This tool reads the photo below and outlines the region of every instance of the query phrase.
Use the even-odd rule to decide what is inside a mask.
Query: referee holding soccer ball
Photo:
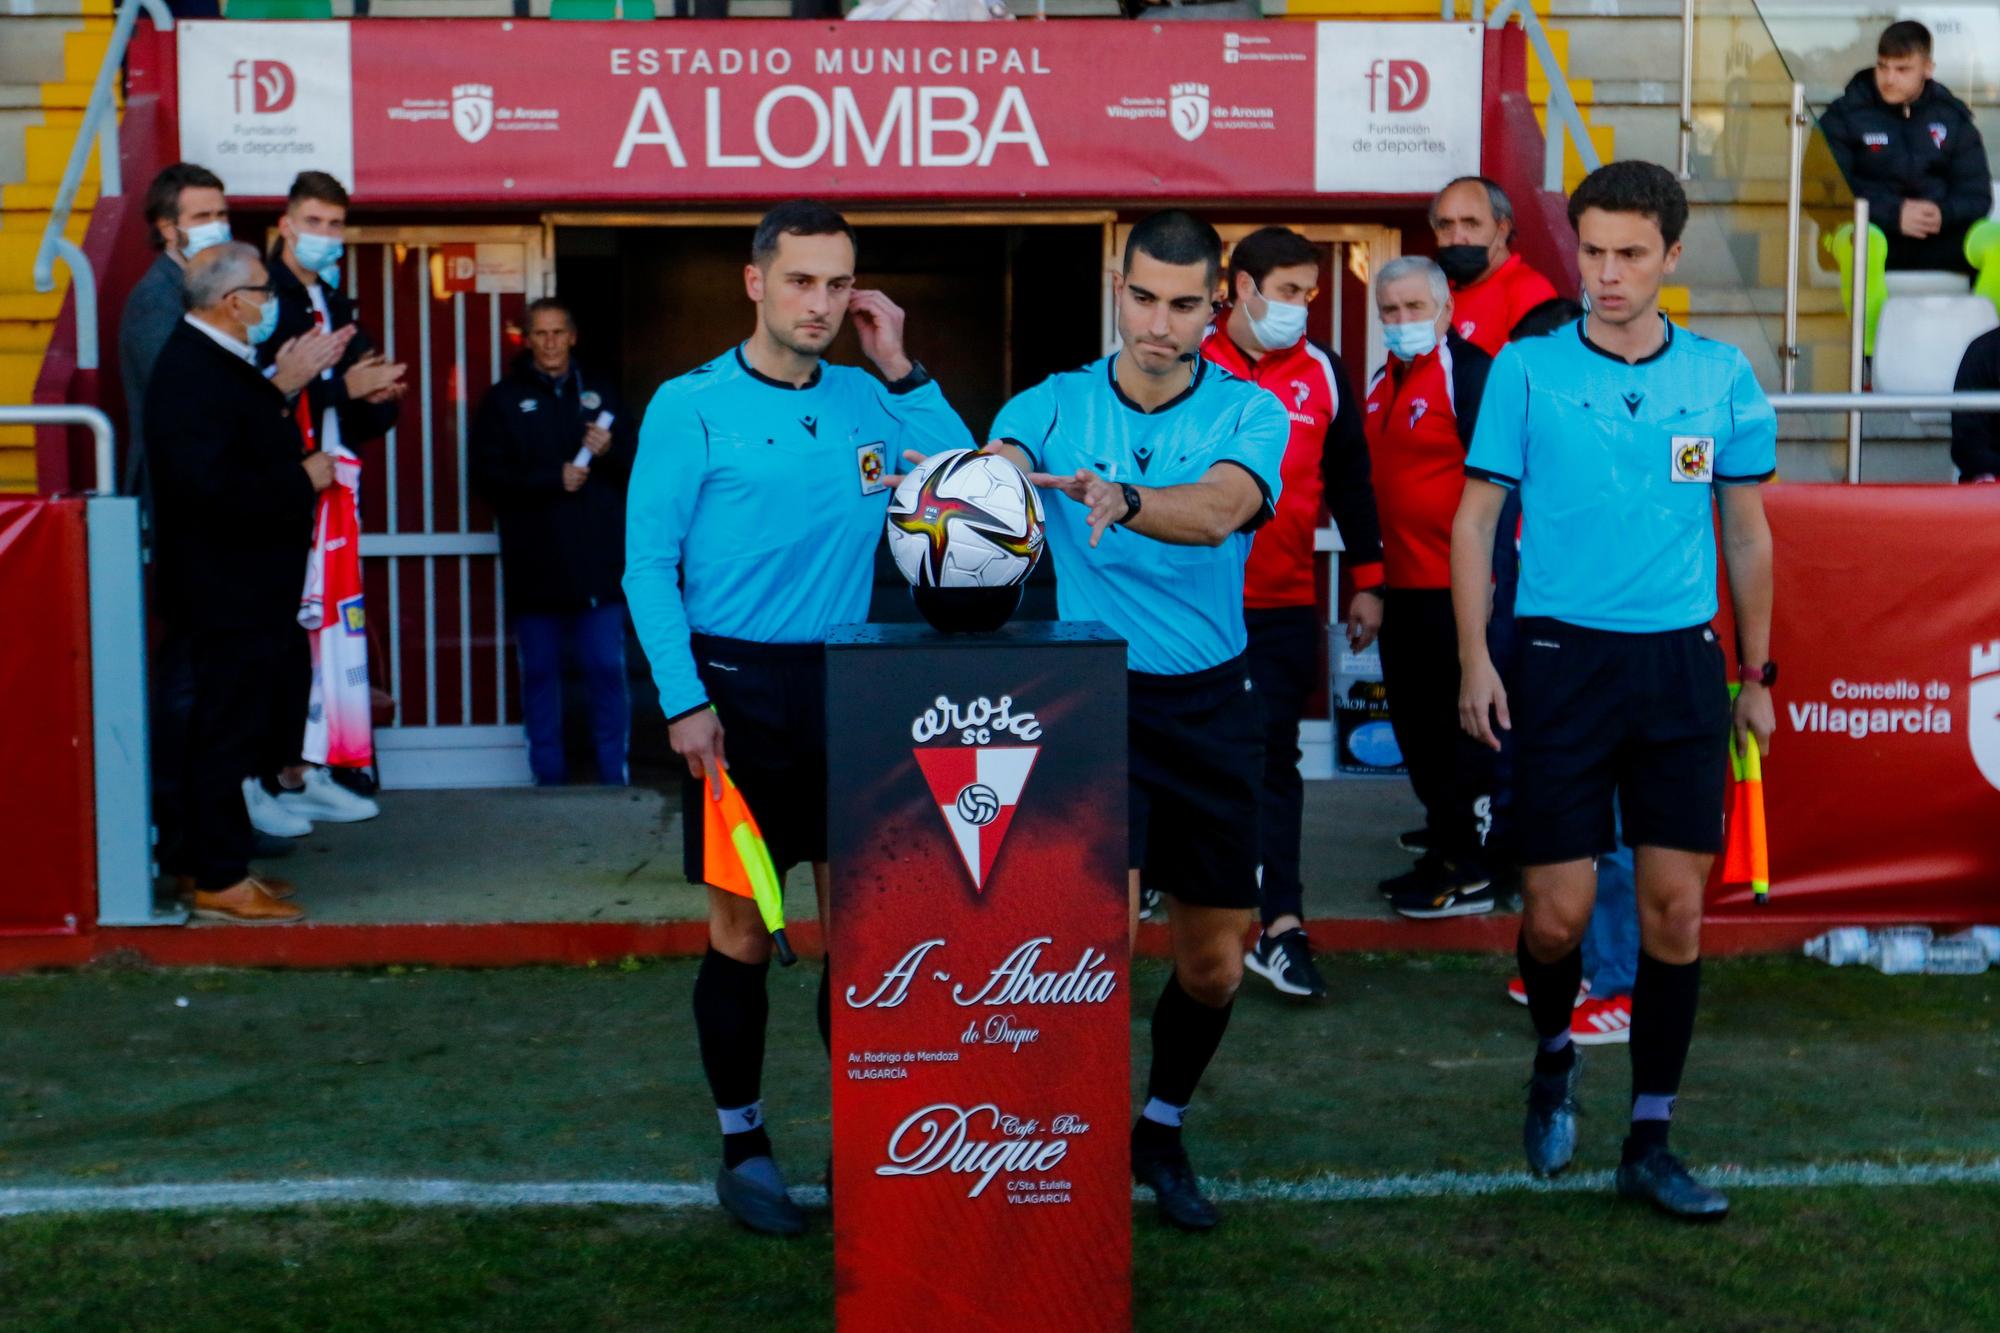
[[[996,420],[990,445],[1065,499],[1050,502],[1046,534],[1057,568],[1061,618],[1102,621],[1128,641],[1130,890],[1135,927],[1140,873],[1169,897],[1174,970],[1153,1014],[1148,1100],[1131,1136],[1134,1176],[1154,1190],[1163,1217],[1184,1230],[1207,1230],[1220,1219],[1200,1187],[1181,1141],[1181,1120],[1226,1028],[1243,969],[1243,941],[1258,903],[1258,802],[1263,773],[1263,720],[1248,677],[1242,588],[1252,531],[1272,516],[1291,423],[1276,396],[1198,356],[1220,276],[1222,245],[1214,228],[1185,212],[1167,211],[1145,218],[1131,232],[1116,290],[1120,350],[1078,370],[1059,374],[1008,402]]]
[[[896,462],[908,450],[928,454],[976,443],[926,371],[903,348],[904,313],[883,293],[855,287],[856,236],[841,214],[823,204],[794,200],[771,209],[757,228],[744,278],[757,326],[741,345],[660,387],[645,414],[629,490],[624,592],[658,686],[673,748],[688,764],[683,803],[687,878],[703,880],[701,799],[726,767],[755,815],[780,876],[802,860],[811,863],[823,921],[828,895],[824,637],[830,626],[864,620]],[[806,1227],[774,1161],[760,1106],[771,942],[752,901],[709,888],[710,944],[694,985],[695,1029],[723,1134],[717,1197],[731,1216],[757,1232],[796,1236]],[[821,359],[848,316],[883,380]],[[818,1000],[822,1038],[830,1029],[825,975]]]

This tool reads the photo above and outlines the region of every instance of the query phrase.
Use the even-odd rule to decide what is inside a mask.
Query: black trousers
[[[1934,270],[1973,274],[1975,270],[1964,255],[1964,240],[1972,224],[1946,225],[1937,235],[1919,239],[1905,236],[1896,228],[1893,219],[1886,224],[1878,220],[1876,224],[1882,227],[1887,241],[1886,266],[1887,270]]]
[[[1449,589],[1386,589],[1380,652],[1393,729],[1416,794],[1424,806],[1433,850],[1457,863],[1486,866],[1485,843],[1492,824],[1493,753],[1463,734],[1457,713],[1460,676],[1456,630]]]
[[[253,837],[242,793],[242,781],[271,763],[284,725],[291,726],[291,750],[296,753],[311,674],[303,631],[294,623],[266,629],[196,629],[169,626],[157,657],[154,686],[156,819],[161,829],[162,866],[168,873],[192,875],[198,890],[213,891],[229,887],[246,876]]]
[[[1299,772],[1299,727],[1306,701],[1314,688],[1321,628],[1316,607],[1245,609],[1248,637],[1247,662],[1255,696],[1262,708],[1265,731],[1265,760],[1259,795],[1261,918],[1266,925],[1286,914],[1302,916],[1301,849],[1303,782]]]

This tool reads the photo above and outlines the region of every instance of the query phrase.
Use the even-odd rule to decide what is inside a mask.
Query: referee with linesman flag
[[[1580,944],[1597,891],[1592,859],[1614,850],[1614,797],[1635,856],[1642,946],[1631,1000],[1632,1120],[1616,1176],[1617,1191],[1683,1220],[1719,1219],[1729,1208],[1725,1195],[1698,1182],[1668,1149],[1668,1131],[1697,1012],[1703,885],[1722,843],[1729,730],[1767,749],[1774,724],[1769,636],[1772,601],[1772,543],[1757,485],[1775,473],[1775,416],[1740,350],[1675,328],[1658,310],[1659,289],[1679,259],[1688,202],[1673,174],[1655,164],[1623,160],[1589,174],[1568,201],[1590,313],[1569,327],[1503,348],[1488,379],[1452,540],[1453,591],[1462,664],[1461,725],[1497,750],[1496,728],[1514,731],[1515,848],[1523,868],[1525,908],[1518,953],[1537,1041],[1523,1140],[1531,1170],[1548,1177],[1567,1168],[1576,1150],[1578,1057],[1570,1016],[1581,978]],[[1504,687],[1485,646],[1495,530],[1508,490],[1519,488],[1523,513],[1515,678]],[[1725,653],[1709,623],[1717,612],[1714,511],[1719,500],[1723,554],[1737,628],[1740,694],[1731,711]]]
[[[1263,773],[1264,725],[1245,659],[1244,574],[1253,530],[1273,516],[1291,423],[1276,396],[1199,356],[1221,271],[1222,242],[1212,226],[1182,211],[1147,216],[1131,231],[1115,293],[1120,350],[1077,370],[1058,374],[1006,403],[990,432],[993,448],[1030,473],[1031,481],[1068,497],[1048,505],[1048,546],[1057,561],[1059,615],[1102,621],[1128,641],[1129,889],[1135,931],[1140,873],[1172,900],[1169,918],[1174,968],[1152,1017],[1148,1100],[1131,1136],[1134,1176],[1153,1189],[1165,1220],[1185,1230],[1207,1230],[1218,1223],[1181,1143],[1182,1118],[1225,1030],[1243,969],[1243,941],[1258,903],[1258,806]]]
[[[890,464],[907,450],[927,454],[976,444],[924,368],[903,351],[904,312],[882,293],[855,287],[856,241],[847,220],[827,205],[801,200],[777,205],[758,224],[743,282],[757,320],[748,340],[659,388],[645,414],[628,494],[624,593],[659,689],[672,747],[684,761],[684,861],[688,880],[703,881],[701,800],[726,767],[756,817],[780,876],[802,861],[811,863],[822,922],[828,897],[824,635],[834,625],[866,620],[876,552],[895,481]],[[695,981],[694,1011],[701,1056],[721,1123],[723,1162],[716,1181],[719,1203],[744,1226],[773,1235],[798,1235],[807,1225],[774,1161],[760,1102],[771,943],[753,902],[709,887],[710,944]],[[848,316],[882,379],[821,359]],[[817,1003],[822,1040],[831,1031],[825,974]]]

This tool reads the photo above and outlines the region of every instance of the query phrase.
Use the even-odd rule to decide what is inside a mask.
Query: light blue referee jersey
[[[1058,612],[1063,619],[1099,619],[1128,641],[1128,668],[1156,675],[1188,674],[1225,663],[1244,652],[1243,579],[1254,527],[1269,518],[1280,491],[1280,469],[1291,421],[1277,397],[1201,358],[1192,362],[1193,380],[1185,392],[1150,413],[1134,403],[1116,386],[1114,354],[1075,371],[1060,373],[1012,399],[1001,411],[989,435],[1023,447],[1040,470],[1064,475],[1086,467],[1115,482],[1161,487],[1198,482],[1219,462],[1241,466],[1257,481],[1267,500],[1258,518],[1218,547],[1173,545],[1114,526],[1093,550],[1084,506],[1054,493],[1046,498],[1048,545],[1057,562]]]
[[[1776,415],[1738,348],[1667,325],[1667,341],[1657,353],[1634,365],[1592,344],[1582,319],[1547,336],[1507,344],[1493,362],[1466,466],[1469,475],[1520,489],[1524,519],[1517,615],[1551,617],[1588,628],[1637,633],[1675,630],[1708,622],[1718,610],[1713,487],[1767,481],[1775,471]]]
[[[927,453],[976,445],[935,382],[898,395],[858,368],[823,364],[804,389],[763,376],[749,366],[740,347],[661,386],[646,410],[629,490],[624,591],[669,719],[699,707],[707,698],[688,645],[690,632],[770,643],[818,642],[832,626],[867,619],[876,544],[881,541],[890,489],[883,479],[899,470],[905,448]]]

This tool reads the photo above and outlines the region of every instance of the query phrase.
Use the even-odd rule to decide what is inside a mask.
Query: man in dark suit
[[[322,452],[305,453],[290,401],[255,366],[255,349],[276,327],[277,303],[267,269],[251,246],[229,241],[203,252],[187,266],[189,313],[168,339],[156,365],[145,406],[156,501],[156,598],[166,632],[160,655],[161,679],[190,682],[193,706],[175,723],[185,734],[164,738],[161,749],[179,769],[175,807],[159,811],[162,823],[180,826],[173,871],[192,880],[190,906],[198,917],[241,922],[292,921],[303,916],[285,883],[249,873],[252,836],[242,793],[243,779],[260,765],[275,716],[304,717],[310,662],[297,654],[299,606],[317,494],[333,482],[333,460]]]

